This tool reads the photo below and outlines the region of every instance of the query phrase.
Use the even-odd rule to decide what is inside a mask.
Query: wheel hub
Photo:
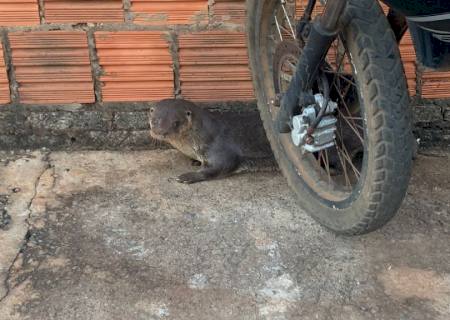
[[[281,95],[286,91],[289,84],[295,72],[295,70],[301,50],[296,41],[290,40],[283,40],[276,46],[275,51],[273,58],[273,74],[276,94]]]
[[[309,152],[313,153],[335,146],[335,135],[337,119],[332,114],[337,108],[337,103],[329,101],[325,115],[311,134],[307,132],[317,116],[317,111],[323,107],[325,100],[322,94],[318,93],[314,96],[316,104],[310,105],[304,108],[302,113],[292,118],[292,126],[291,136],[293,144],[301,148],[302,152]],[[288,40],[284,40],[277,45],[274,56],[273,65],[275,90],[277,97],[274,101],[279,99],[287,89],[295,72],[296,66],[298,62],[298,58],[301,53],[301,49],[296,41]]]

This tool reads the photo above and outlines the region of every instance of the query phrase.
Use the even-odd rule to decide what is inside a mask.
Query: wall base
[[[145,103],[114,104],[96,105],[33,106],[20,105],[4,107],[0,112],[0,149],[7,150],[35,149],[44,147],[54,150],[89,150],[108,149],[112,150],[121,149],[151,149],[168,147],[151,139],[148,134],[147,112],[151,104]],[[233,132],[242,143],[247,154],[257,156],[270,153],[270,148],[264,134],[255,103],[218,103],[201,105],[215,112],[221,112],[225,122],[234,128]],[[450,148],[450,108],[448,104],[435,102],[414,106],[415,124],[414,132],[423,147],[428,147],[432,146]]]

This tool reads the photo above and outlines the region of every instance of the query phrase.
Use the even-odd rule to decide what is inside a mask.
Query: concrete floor
[[[406,199],[398,215],[383,229],[366,236],[352,238],[338,237],[321,228],[298,207],[283,178],[276,172],[239,175],[228,179],[189,186],[179,184],[168,179],[187,170],[191,163],[173,150],[145,152],[102,152],[2,154],[0,166],[0,195],[6,210],[0,210],[0,217],[11,216],[12,222],[0,232],[0,319],[66,320],[157,319],[362,319],[450,320],[450,190],[449,153],[422,154],[415,163],[415,173]]]

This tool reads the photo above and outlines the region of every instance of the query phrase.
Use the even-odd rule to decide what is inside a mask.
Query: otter
[[[149,120],[150,126],[150,135],[155,139],[168,143],[190,158],[199,162],[202,168],[195,172],[190,172],[180,175],[176,180],[181,183],[190,184],[212,179],[226,177],[238,170],[244,159],[243,153],[239,145],[233,140],[227,127],[212,113],[199,107],[193,103],[189,101],[181,99],[166,99],[157,103],[150,110]]]

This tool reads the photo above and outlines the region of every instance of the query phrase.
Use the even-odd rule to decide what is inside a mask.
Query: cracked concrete
[[[2,156],[5,160],[1,170],[0,194],[9,194],[8,211],[12,217],[12,223],[7,231],[0,230],[0,247],[1,285],[0,320],[109,319],[371,319],[445,320],[450,317],[450,175],[447,169],[450,155],[442,152],[422,154],[415,163],[415,173],[406,199],[398,215],[383,229],[363,237],[352,238],[338,237],[322,229],[298,207],[283,178],[277,172],[269,172],[237,175],[228,179],[188,186],[175,183],[169,178],[190,169],[190,162],[172,149],[142,152],[53,152],[46,157],[39,153]],[[11,192],[18,186],[21,192]]]
[[[10,157],[3,155],[0,156],[4,160],[0,166],[0,175],[2,178],[0,181],[0,194],[8,198],[7,214],[11,217],[12,222],[7,225],[8,229],[0,232],[0,242],[1,246],[0,255],[0,283],[5,285],[0,285],[0,302],[9,290],[8,279],[10,272],[10,267],[17,257],[20,249],[24,243],[24,239],[28,230],[28,219],[30,212],[30,207],[37,192],[37,186],[40,177],[48,165],[46,159],[46,155],[36,152],[24,155],[11,161]]]

